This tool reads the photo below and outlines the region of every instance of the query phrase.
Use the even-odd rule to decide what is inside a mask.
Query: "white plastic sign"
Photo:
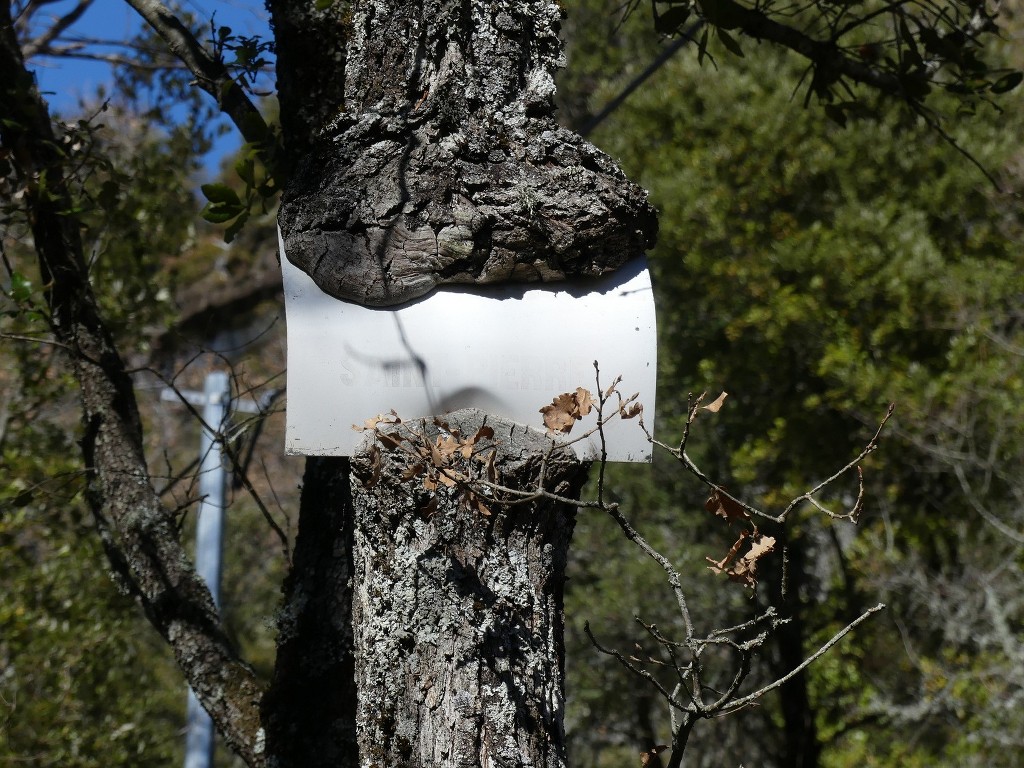
[[[399,307],[376,309],[341,301],[322,292],[310,278],[282,255],[288,346],[286,451],[294,455],[351,455],[365,435],[351,428],[376,415],[395,411],[406,421],[472,406],[543,430],[542,408],[560,394],[584,387],[597,395],[594,361],[598,361],[602,388],[621,374],[620,390],[626,396],[638,391],[647,427],[653,430],[656,371],[656,325],[650,279],[645,260],[634,261],[602,280],[560,284],[447,287]],[[609,461],[649,462],[652,449],[636,420],[613,420],[605,430]],[[600,457],[600,443],[596,435],[573,446],[581,459]],[[567,438],[571,439],[595,425],[594,412],[576,423]]]

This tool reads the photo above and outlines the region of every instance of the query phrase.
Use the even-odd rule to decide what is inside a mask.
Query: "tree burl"
[[[657,231],[656,214],[643,189],[628,180],[612,159],[554,120],[554,73],[564,62],[558,31],[562,12],[557,4],[547,1],[470,3],[423,0],[405,3],[358,3],[353,14],[343,92],[345,103],[293,175],[282,199],[280,219],[286,256],[331,296],[370,306],[391,306],[422,296],[440,285],[551,281],[603,275],[652,247]]]

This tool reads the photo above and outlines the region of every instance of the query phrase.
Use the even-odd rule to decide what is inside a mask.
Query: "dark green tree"
[[[819,112],[790,109],[801,73],[769,50],[746,51],[748,56],[717,73],[713,90],[696,58],[683,51],[594,135],[650,191],[661,212],[662,238],[652,257],[660,310],[662,377],[659,405],[669,422],[684,411],[688,391],[730,391],[729,405],[697,434],[703,464],[743,498],[773,508],[819,479],[821,468],[856,451],[887,402],[896,401],[895,432],[865,467],[869,507],[856,535],[801,516],[786,526],[788,599],[765,590],[764,598],[782,599],[794,621],[780,634],[764,668],[785,669],[861,608],[869,595],[881,595],[894,606],[892,623],[879,624],[781,691],[779,699],[742,719],[722,720],[691,748],[713,765],[722,753],[755,764],[950,764],[997,761],[1006,703],[1019,695],[1019,680],[1012,674],[1017,578],[1004,564],[1020,558],[1020,487],[1008,470],[1021,444],[998,425],[1017,422],[1015,392],[1020,388],[1020,255],[1015,245],[1022,223],[1012,130],[1019,105],[958,127],[953,138],[1000,182],[998,191],[923,119],[885,102],[861,101],[862,119],[823,127]],[[576,668],[589,716],[571,715],[580,748],[608,752],[615,743],[648,744],[661,716],[653,692],[625,680],[612,662]],[[700,509],[699,487],[682,488],[656,462],[653,477],[613,482],[631,508],[644,509],[696,574],[718,535],[688,510]],[[596,567],[582,554],[570,611],[613,627],[632,612],[666,627],[665,605],[641,603],[652,575],[627,567]],[[622,713],[621,700],[602,697],[604,689],[630,689],[633,703],[602,738],[591,726],[594,713]],[[587,64],[600,73],[605,53],[599,41],[573,58],[585,67],[571,76],[585,85]],[[613,538],[595,520],[583,522],[577,535],[599,537],[579,550],[608,549]],[[967,611],[963,596],[983,586],[987,595]],[[595,110],[616,91],[606,85],[592,97]],[[580,634],[570,650],[586,654],[588,643]],[[635,73],[628,69],[618,75],[619,87]],[[693,542],[707,542],[707,552],[693,552]]]
[[[180,543],[175,510],[167,508],[149,479],[141,419],[128,367],[118,348],[118,328],[106,316],[83,239],[76,146],[52,120],[26,66],[26,56],[41,53],[74,21],[75,11],[42,35],[27,35],[23,21],[38,9],[31,3],[0,2],[0,82],[5,90],[0,131],[12,210],[37,256],[42,314],[81,392],[87,499],[113,570],[173,650],[178,664],[231,747],[248,765],[353,763],[356,741],[364,754],[409,755],[415,738],[396,730],[390,703],[373,715],[371,691],[356,691],[347,605],[352,599],[352,565],[345,560],[353,527],[348,461],[316,459],[307,462],[299,535],[286,588],[284,618],[270,692],[242,659]],[[531,168],[540,190],[580,197],[569,209],[583,211],[590,188],[563,189],[554,168],[582,163],[627,202],[603,226],[614,236],[635,217],[631,248],[654,232],[642,202],[610,163],[551,122],[550,76],[560,57],[555,32],[561,12],[554,3],[267,3],[273,22],[282,131],[275,133],[253,101],[247,85],[266,45],[215,32],[210,39],[155,0],[128,0],[249,144],[250,155],[270,172],[258,177],[243,163],[244,194],[211,186],[207,216],[228,224],[231,236],[259,202],[285,186],[292,204],[306,194],[329,153],[322,138],[336,137],[341,155],[363,161],[370,150],[401,138],[423,149],[423,170],[437,166],[435,139],[469,126],[474,140],[460,146],[460,162],[479,164],[481,148],[508,155],[509,167],[523,168],[528,141],[517,134],[492,135],[488,99],[501,101],[529,130],[545,125],[565,148],[559,161]],[[945,83],[975,99],[1010,89],[1019,77],[979,62],[980,43],[995,31],[993,20],[974,5],[951,2],[946,13],[908,15],[902,6],[858,10],[857,31],[886,27],[886,37],[855,42],[880,48],[882,64],[866,65],[855,59],[845,38],[847,12],[822,5],[806,26],[794,8],[746,8],[729,2],[699,8],[725,50],[738,54],[737,31],[792,48],[815,66],[810,90],[830,103],[832,118],[841,122],[852,108],[833,95],[846,82],[859,83],[900,99],[921,112],[931,83]],[[513,737],[531,745],[523,762],[563,760],[558,713],[544,710],[542,719],[517,721]],[[666,4],[656,19],[662,31],[674,31],[684,21],[681,4]],[[390,181],[352,171],[370,198],[388,193]],[[286,232],[310,232],[301,204],[281,217]],[[607,250],[606,235],[591,239],[572,239],[572,254]],[[431,209],[429,195],[411,200],[441,222],[452,200]],[[549,678],[532,681],[559,689],[556,636]],[[367,222],[360,208],[357,228],[387,228],[387,222]],[[823,43],[809,33],[824,25],[830,39]],[[357,235],[332,222],[321,231]],[[510,220],[511,232],[527,231],[522,223]],[[702,57],[715,52],[698,39]]]

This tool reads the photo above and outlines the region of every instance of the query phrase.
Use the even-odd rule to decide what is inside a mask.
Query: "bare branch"
[[[895,404],[890,404],[874,435],[857,457],[852,460],[846,465],[805,493],[793,499],[781,514],[779,521],[784,520],[792,510],[804,502],[810,502],[821,512],[835,519],[849,519],[856,523],[855,514],[859,513],[863,491],[863,485],[861,484],[857,502],[851,512],[845,515],[839,515],[828,510],[814,500],[813,496],[835,481],[847,472],[855,468],[859,468],[860,463],[871,453],[876,450],[881,432],[895,411]]]
[[[694,628],[682,587],[679,574],[669,560],[651,546],[646,540],[629,522],[621,512],[617,504],[610,504],[605,508],[623,531],[627,538],[639,546],[642,551],[658,563],[667,575],[683,620],[688,640],[694,635]]]
[[[839,46],[835,38],[827,40],[814,39],[798,29],[782,24],[756,8],[749,8],[733,0],[715,0],[716,14],[728,19],[730,28],[734,26],[750,37],[774,43],[797,53],[814,63],[815,73],[811,88],[822,89],[842,78],[870,86],[887,95],[900,97],[908,101],[914,100],[910,94],[915,86],[919,88],[927,83],[927,77],[923,74],[909,73],[900,77],[846,54]]]
[[[23,54],[25,58],[30,58],[46,48],[67,29],[81,18],[83,14],[92,4],[93,0],[79,0],[76,6],[70,11],[60,17],[45,31],[23,47]]]
[[[772,515],[737,498],[722,486],[715,482],[700,469],[685,451],[691,425],[695,419],[704,396],[703,394],[692,401],[680,446],[676,448],[654,438],[641,419],[640,425],[650,442],[671,454],[692,474],[714,492],[737,505],[749,514],[764,518],[776,523],[783,523],[792,511],[806,501],[831,518],[856,521],[862,507],[863,491],[862,478],[859,484],[858,498],[850,512],[843,514],[837,514],[827,509],[812,497],[848,472],[859,466],[867,456],[876,450],[881,433],[894,412],[896,404],[890,404],[874,435],[858,455],[848,463],[808,491],[791,500],[784,510],[777,515]]]
[[[584,625],[584,631],[596,649],[602,653],[613,657],[629,671],[653,685],[671,706],[682,711],[686,711],[691,708],[677,699],[650,673],[636,666],[621,653],[615,650],[606,648],[597,641],[590,627],[589,620]]]
[[[266,150],[270,144],[271,134],[266,122],[243,88],[230,73],[224,63],[216,58],[200,44],[188,27],[164,5],[156,0],[125,0],[166,42],[171,52],[181,60],[196,78],[196,84],[213,97],[221,110],[230,118],[246,141]]]
[[[748,695],[724,705],[721,711],[726,714],[741,709],[771,691],[780,687],[805,669],[826,653],[850,632],[874,614],[882,610],[886,607],[884,603],[880,603],[867,610],[856,619],[838,632],[816,651],[790,672],[758,690]]]

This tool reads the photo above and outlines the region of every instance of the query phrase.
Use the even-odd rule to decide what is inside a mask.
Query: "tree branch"
[[[83,253],[79,221],[67,212],[75,209],[67,180],[68,157],[55,137],[46,105],[24,65],[7,2],[0,2],[0,142],[10,153],[34,243],[57,342],[67,347],[70,367],[80,386],[85,430],[81,442],[88,481],[87,496],[111,564],[123,587],[138,599],[148,617],[171,646],[181,669],[231,747],[252,767],[263,764],[258,745],[260,685],[228,640],[209,592],[179,543],[174,514],[163,507],[150,481],[142,445],[142,427],[130,377],[97,306]]]
[[[264,156],[270,145],[271,133],[261,113],[249,98],[242,86],[234,79],[223,62],[215,57],[201,45],[187,26],[164,5],[156,0],[125,0],[157,33],[167,44],[169,49],[196,76],[196,85],[212,96],[223,113],[229,117],[238,129],[245,141],[264,149]]]
[[[812,62],[815,68],[814,88],[825,88],[843,77],[872,87],[890,96],[896,96],[913,101],[907,92],[911,81],[919,88],[927,83],[928,78],[924,74],[896,76],[845,54],[838,45],[836,39],[818,40],[793,27],[780,23],[756,8],[749,8],[733,0],[714,0],[713,4],[708,2],[701,4],[709,23],[729,29],[735,28],[756,39],[771,42],[794,51]],[[728,23],[719,23],[726,18]]]
[[[78,4],[70,11],[60,17],[45,31],[23,47],[22,53],[25,58],[30,58],[34,56],[41,50],[46,48],[68,28],[76,22],[91,5],[94,0],[79,0]]]
[[[724,715],[739,710],[763,696],[770,691],[780,687],[800,673],[826,653],[850,632],[872,615],[884,609],[885,605],[881,603],[867,610],[837,633],[831,637],[828,641],[796,667],[788,673],[752,693],[723,705],[721,711]]]

